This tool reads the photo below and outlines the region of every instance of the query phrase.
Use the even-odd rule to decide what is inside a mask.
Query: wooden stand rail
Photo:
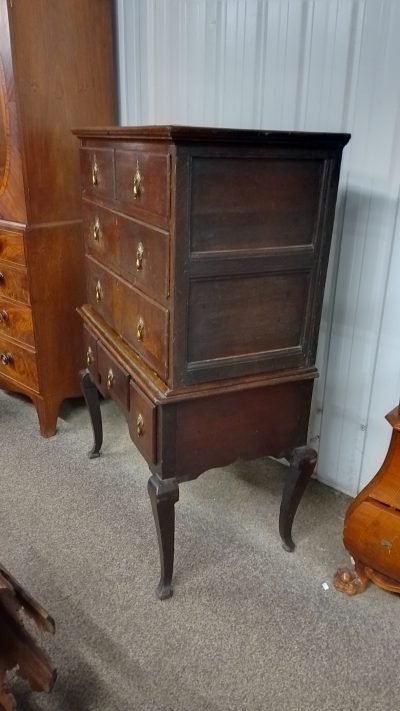
[[[6,681],[7,672],[16,669],[19,676],[27,680],[32,690],[50,692],[56,678],[56,672],[47,656],[37,645],[31,634],[25,627],[23,623],[21,612],[33,621],[38,629],[55,634],[55,625],[53,620],[43,608],[29,595],[0,563],[0,711],[14,711],[16,707],[14,697],[7,688]]]

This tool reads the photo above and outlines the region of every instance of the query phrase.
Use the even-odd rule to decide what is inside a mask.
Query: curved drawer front
[[[2,259],[19,264],[25,264],[25,259],[23,238],[22,234],[0,230],[0,259]]]
[[[170,192],[169,155],[153,153],[137,150],[133,146],[132,149],[115,149],[115,181],[116,201],[120,204],[118,209],[122,212],[135,216],[141,219],[159,224],[165,224],[170,214]]]
[[[27,344],[33,346],[34,344],[34,338],[32,318],[32,313],[30,307],[19,304],[0,297],[0,334],[10,336]]]
[[[38,389],[38,377],[36,363],[35,353],[0,336],[0,375],[10,378],[19,383],[27,386],[33,389]]]
[[[114,151],[110,148],[80,148],[82,196],[90,196],[94,198],[109,199],[114,199]]]
[[[28,286],[28,279],[26,270],[22,268],[13,267],[0,262],[0,297],[7,297],[23,303],[29,304],[30,300]]]

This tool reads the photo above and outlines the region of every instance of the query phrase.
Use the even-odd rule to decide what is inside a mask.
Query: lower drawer
[[[97,347],[98,383],[104,394],[108,394],[121,406],[123,410],[128,411],[129,407],[129,375],[106,350],[99,341]]]
[[[0,263],[0,296],[13,299],[24,303],[29,304],[30,300],[28,285],[28,278],[26,269],[22,267],[12,267],[4,263]]]
[[[36,356],[35,352],[31,351],[4,338],[0,337],[0,375],[5,376],[19,383],[36,390],[38,389],[38,377],[36,360]]]
[[[131,380],[130,387],[130,399],[129,426],[130,436],[137,447],[146,460],[155,463],[157,462],[156,431],[156,407],[142,391]]]
[[[14,338],[33,347],[34,343],[34,338],[32,317],[32,313],[30,307],[19,304],[0,297],[0,334]]]
[[[97,383],[98,379],[97,352],[97,341],[87,328],[84,326],[83,330],[84,352],[85,364],[89,371],[91,375],[94,382]]]
[[[355,509],[345,522],[343,538],[345,546],[355,559],[396,580],[400,580],[400,512],[370,500],[365,500]]]

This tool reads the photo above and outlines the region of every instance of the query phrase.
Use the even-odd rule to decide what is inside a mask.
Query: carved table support
[[[287,472],[283,492],[280,509],[279,522],[279,530],[283,543],[283,548],[288,551],[293,551],[295,547],[291,534],[294,517],[303,494],[314,470],[317,458],[317,453],[312,449],[306,446],[295,448],[289,458],[290,466]]]
[[[157,475],[152,475],[149,480],[148,485],[148,492],[150,497],[157,533],[160,556],[161,573],[160,577],[160,581],[156,589],[156,594],[159,599],[165,599],[171,597],[173,593],[172,586],[172,582],[174,555],[175,514],[174,505],[179,499],[179,488],[176,479],[161,480]]]
[[[93,446],[89,453],[89,458],[95,458],[100,456],[100,451],[103,441],[103,437],[102,420],[98,390],[92,380],[88,368],[80,371],[80,376],[81,388],[89,413],[93,432],[94,442]]]

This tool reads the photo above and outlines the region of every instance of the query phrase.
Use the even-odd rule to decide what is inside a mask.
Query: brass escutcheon
[[[98,167],[97,163],[96,156],[94,156],[92,167],[92,184],[93,186],[97,186],[98,184]]]
[[[114,375],[112,369],[110,368],[107,375],[107,389],[110,390],[113,384],[114,380]]]
[[[143,177],[141,173],[140,172],[139,163],[137,159],[137,162],[136,171],[133,180],[133,187],[132,185],[134,200],[139,199],[142,193],[143,189],[142,183],[143,181]]]
[[[144,433],[144,421],[143,416],[139,413],[137,417],[136,426],[137,424],[137,433],[140,438]]]
[[[0,358],[1,362],[3,365],[7,365],[10,364],[13,358],[12,359],[12,354],[8,352],[5,352],[0,354]]]
[[[94,361],[94,359],[93,352],[90,346],[89,346],[86,353],[86,361],[88,368]]]
[[[96,284],[95,290],[96,300],[98,302],[100,302],[102,299],[103,294],[101,284],[99,280],[98,280]]]
[[[139,317],[138,321],[137,322],[137,338],[139,341],[143,341],[144,329],[144,321],[142,317]]]
[[[93,236],[94,240],[98,242],[100,238],[101,232],[99,219],[97,216],[93,226]]]
[[[139,242],[137,247],[136,254],[136,265],[137,271],[141,270],[143,266],[144,246],[142,242]]]
[[[8,320],[8,313],[5,309],[1,309],[0,312],[0,323]]]

